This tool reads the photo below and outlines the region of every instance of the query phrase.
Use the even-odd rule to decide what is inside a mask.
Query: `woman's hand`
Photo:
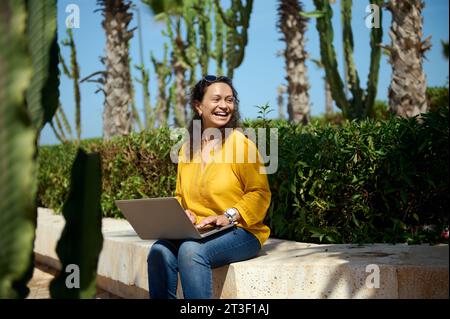
[[[185,212],[189,218],[191,220],[192,224],[196,224],[196,216],[193,212],[188,209],[186,210],[185,211]]]
[[[206,225],[221,226],[225,226],[229,224],[230,223],[228,218],[224,215],[220,215],[218,216],[210,216],[206,217],[199,222],[196,226],[198,228],[202,228],[206,226]]]

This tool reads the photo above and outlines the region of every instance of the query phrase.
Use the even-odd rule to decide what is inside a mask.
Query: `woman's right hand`
[[[188,209],[186,210],[185,211],[185,212],[189,218],[191,220],[192,224],[196,224],[196,216],[193,212]]]

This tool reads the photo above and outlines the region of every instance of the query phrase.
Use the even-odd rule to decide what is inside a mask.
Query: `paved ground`
[[[48,288],[51,281],[57,273],[55,270],[46,266],[41,264],[37,264],[34,270],[33,276],[28,285],[30,292],[27,299],[49,299],[50,297],[49,289]],[[97,290],[96,299],[119,299],[120,297],[110,294],[110,293],[99,288]]]

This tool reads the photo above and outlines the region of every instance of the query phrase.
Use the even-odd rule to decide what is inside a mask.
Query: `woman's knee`
[[[164,261],[168,261],[172,258],[175,258],[172,252],[168,247],[166,243],[160,241],[156,241],[152,246],[149,252],[147,259],[147,263],[153,262],[157,260]]]
[[[185,241],[180,247],[178,254],[178,260],[181,265],[188,265],[194,263],[208,263],[207,257],[201,244],[201,243],[193,241]]]

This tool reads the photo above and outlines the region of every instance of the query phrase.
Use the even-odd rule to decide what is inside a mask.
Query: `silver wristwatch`
[[[230,224],[236,222],[237,216],[237,210],[234,208],[229,208],[225,211],[224,215],[229,219]]]

